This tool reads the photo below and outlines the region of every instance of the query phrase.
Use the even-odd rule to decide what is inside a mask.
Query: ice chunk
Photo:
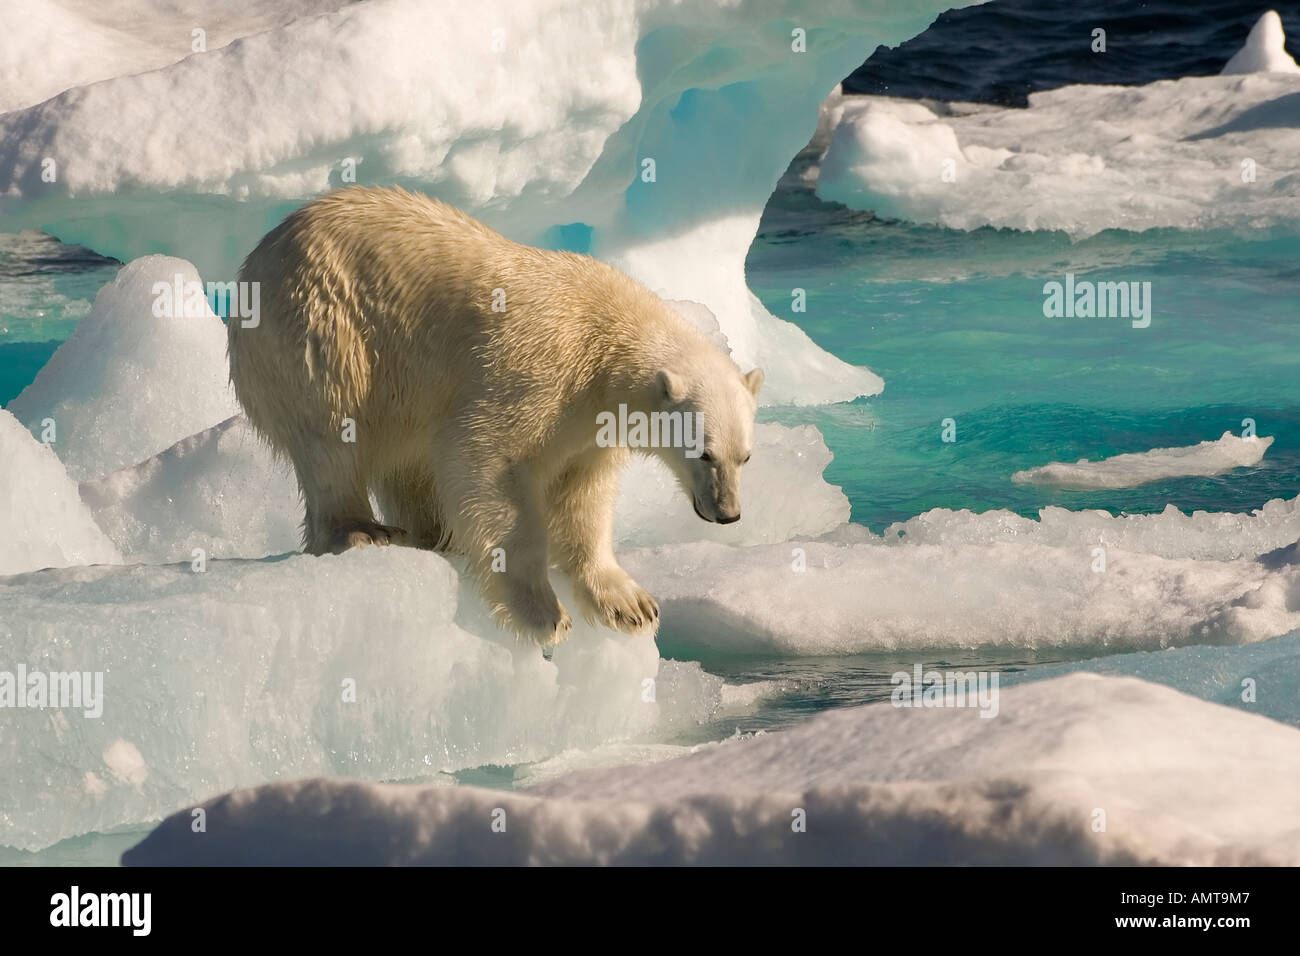
[[[32,850],[70,836],[154,819],[213,792],[292,776],[335,774],[374,779],[412,779],[485,764],[512,765],[621,740],[652,740],[710,717],[722,704],[723,681],[692,665],[660,660],[654,642],[576,624],[551,661],[490,625],[481,601],[463,590],[453,566],[435,554],[404,548],[370,549],[333,557],[294,556],[270,561],[211,561],[201,573],[187,565],[64,569],[0,578],[0,640],[8,670],[103,673],[103,712],[97,720],[79,710],[6,708],[0,750],[6,785],[0,789],[0,844]],[[562,579],[555,577],[562,598],[573,604]]]
[[[765,367],[765,403],[838,401],[880,391],[880,379],[823,351],[796,327],[757,307],[744,281],[744,262],[767,199],[789,161],[807,141],[826,91],[880,43],[894,44],[922,31],[951,0],[892,5],[841,0],[812,10],[804,0],[741,0],[731,3],[612,0],[595,13],[564,0],[483,0],[467,6],[394,0],[346,5],[332,13],[299,19],[148,72],[135,69],[0,117],[0,188],[12,228],[38,228],[123,260],[159,251],[186,257],[208,281],[230,281],[240,260],[291,207],[345,182],[404,183],[457,205],[518,240],[539,245],[561,225],[587,226],[591,253],[615,262],[668,298],[699,301],[713,310],[741,365]],[[204,117],[206,148],[193,150],[192,129],[171,119],[179,114]],[[41,159],[68,156],[51,183]],[[339,63],[366,65],[344,82]]]
[[[1300,222],[1300,190],[1292,171],[1300,143],[1300,74],[1273,72],[1160,81],[1137,87],[1077,85],[1031,94],[1027,109],[970,104],[921,103],[887,97],[832,94],[823,106],[816,141],[828,144],[818,163],[804,174],[821,198],[885,216],[967,230],[988,226],[1030,230],[1060,230],[1080,239],[1108,229],[1256,227]]]
[[[1219,475],[1240,467],[1258,465],[1274,437],[1240,437],[1227,430],[1217,441],[1204,441],[1192,446],[1154,449],[1145,452],[1122,454],[1094,461],[1080,460],[1073,464],[1055,462],[1014,473],[1011,480],[1018,483],[1044,485],[1068,489],[1112,489],[1127,488],[1175,477]]]
[[[1281,19],[1277,12],[1270,10],[1262,14],[1251,30],[1243,47],[1229,59],[1222,70],[1220,75],[1246,74],[1265,72],[1300,73],[1300,67],[1285,49],[1285,35]]]
[[[196,548],[207,558],[255,558],[298,550],[301,543],[298,531],[303,512],[291,467],[275,458],[243,416],[237,416],[181,441],[142,463],[81,484],[81,495],[106,533],[131,561],[161,564],[194,560]]]
[[[101,289],[90,313],[51,357],[34,380],[7,408],[30,429],[39,434],[48,418],[55,426],[54,448],[73,479],[82,480],[135,464],[186,437],[231,417],[240,411],[228,382],[225,327],[201,296],[192,302],[194,314],[186,314],[185,290],[200,281],[191,263],[163,256],[149,256],[124,266],[114,281]],[[170,290],[181,289],[180,303]],[[155,291],[156,283],[166,287],[169,292]]]
[[[123,857],[126,865],[213,864],[952,864],[1300,865],[1300,831],[1293,812],[1300,795],[1300,730],[1224,708],[1136,679],[1081,674],[1001,691],[998,718],[986,720],[967,708],[898,708],[885,703],[827,712],[795,728],[703,749],[692,755],[656,763],[574,773],[514,794],[463,787],[378,786],[344,781],[308,780],[237,792],[206,802],[208,833],[195,835],[188,810],[175,814]],[[509,827],[490,838],[464,839],[482,828],[496,808],[504,809]],[[1094,830],[1097,807],[1107,810],[1105,830]],[[805,831],[791,826],[802,810]]]
[[[79,496],[76,484],[69,479],[63,466],[49,447],[36,441],[11,414],[0,409],[0,459],[5,463],[0,469],[0,576],[48,568],[100,564],[120,564],[123,558],[94,520]]]
[[[663,611],[663,633],[675,647],[750,654],[819,655],[907,649],[1000,647],[1146,649],[1195,643],[1244,643],[1276,636],[1300,627],[1300,564],[1273,566],[1259,560],[1205,561],[1166,558],[1108,547],[1042,545],[1032,538],[983,544],[837,543],[806,541],[742,548],[700,543],[639,550],[621,555],[625,568],[658,600]]]

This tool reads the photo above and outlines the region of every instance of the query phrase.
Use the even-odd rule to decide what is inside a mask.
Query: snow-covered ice
[[[822,105],[817,141],[827,144],[820,161],[807,174],[821,198],[890,217],[963,229],[991,226],[1031,230],[1061,230],[1079,239],[1110,228],[1138,231],[1155,228],[1253,228],[1300,221],[1300,179],[1292,172],[1300,144],[1300,73],[1282,48],[1281,22],[1274,14],[1264,16],[1225,76],[1167,79],[1138,87],[1079,85],[1031,94],[1027,109],[832,94]]]
[[[0,35],[0,113],[35,105],[67,89],[127,74],[142,73],[177,62],[193,53],[199,40],[210,51],[243,36],[284,25],[297,18],[340,8],[350,0],[223,0],[217,12],[208,0],[6,0],[6,28]]]
[[[1300,563],[1274,564],[1252,558],[1216,561],[1164,557],[1102,545],[1048,545],[1029,539],[943,544],[872,540],[865,529],[857,528],[858,543],[796,540],[742,549],[702,543],[643,549],[621,555],[622,564],[657,598],[663,611],[663,630],[675,647],[781,656],[844,654],[878,651],[988,647],[1146,649],[1185,644],[1238,644],[1269,638],[1300,628]]]
[[[79,494],[92,510],[96,521],[131,562],[162,564],[192,560],[197,549],[210,558],[258,558],[300,549],[299,528],[303,511],[291,466],[276,459],[241,414],[187,438],[143,462],[82,483]]]
[[[1011,477],[1014,482],[1079,490],[1128,488],[1176,477],[1221,475],[1237,468],[1257,465],[1275,439],[1271,436],[1238,436],[1229,431],[1214,441],[1204,441],[1192,446],[1154,449],[1144,452],[1122,454],[1094,461],[1082,459],[1075,463],[1054,462],[1014,473]]]
[[[113,282],[102,287],[91,310],[23,392],[9,403],[8,410],[38,436],[48,418],[55,424],[53,447],[74,479],[83,480],[138,463],[178,441],[225,420],[241,411],[228,384],[225,326],[203,300],[194,314],[156,315],[154,283],[175,284],[178,275],[182,287],[200,280],[191,263],[162,256],[148,256],[124,266]]]
[[[882,536],[888,541],[949,546],[1015,541],[1064,548],[1110,547],[1169,558],[1220,561],[1264,555],[1300,540],[1300,498],[1287,500],[1273,499],[1249,514],[1197,511],[1189,516],[1170,503],[1160,514],[1126,514],[1117,516],[1102,510],[1073,511],[1054,506],[1041,509],[1036,520],[1003,509],[976,513],[967,510],[935,509],[889,526]],[[845,534],[845,542],[856,540]]]
[[[206,803],[207,833],[193,834],[188,810],[175,814],[123,857],[128,865],[248,863],[389,865],[396,864],[1159,864],[1163,865],[1300,864],[1300,730],[1134,679],[1083,674],[1002,690],[998,717],[986,721],[970,708],[902,709],[884,703],[824,713],[792,729],[718,745],[678,759],[573,773],[516,794],[461,787],[382,786],[337,780],[308,780],[231,793]],[[492,831],[503,812],[505,832]]]
[[[80,496],[53,453],[5,415],[12,460],[31,463],[11,500],[20,531],[0,547],[0,567],[18,573],[49,565],[145,561],[148,565],[39,571],[0,579],[0,642],[30,668],[105,672],[107,701],[103,718],[70,720],[60,711],[16,712],[22,733],[6,737],[0,766],[19,768],[1,813],[4,845],[35,849],[69,836],[150,820],[212,792],[294,776],[345,774],[377,780],[407,779],[488,764],[588,760],[572,753],[612,747],[646,748],[755,697],[689,665],[660,660],[654,644],[580,626],[551,662],[503,635],[441,557],[404,549],[263,561],[239,560],[296,550],[299,509],[292,476],[251,433],[229,398],[220,321],[208,311],[187,319],[156,318],[150,308],[154,280],[198,275],[187,263],[159,257],[131,263],[100,296],[91,315],[17,403],[35,428],[47,414],[59,424],[55,448],[82,467]],[[928,512],[877,535],[848,522],[847,499],[821,477],[831,455],[815,428],[757,427],[757,452],[744,477],[745,519],[731,527],[707,526],[692,515],[671,479],[648,462],[629,470],[619,502],[618,539],[627,567],[662,601],[665,633],[677,646],[792,655],[973,646],[1146,648],[1197,642],[1258,641],[1300,626],[1300,564],[1281,552],[1300,537],[1298,502],[1271,502],[1254,515],[1166,514],[1124,518],[1046,508],[1038,522],[1005,513]],[[345,677],[377,692],[351,705],[340,700]],[[1105,571],[1095,571],[1097,546],[1105,549]],[[644,701],[645,680],[654,680],[655,701]]]

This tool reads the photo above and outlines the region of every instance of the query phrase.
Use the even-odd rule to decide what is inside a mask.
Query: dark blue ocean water
[[[944,12],[926,32],[896,48],[880,48],[843,82],[847,92],[994,103],[1024,107],[1029,93],[1070,84],[1142,84],[1161,79],[1216,74],[1243,43],[1251,27],[1263,12],[1273,9],[1281,15],[1292,55],[1300,51],[1294,38],[1300,36],[1300,3],[1251,0],[1101,0],[992,0],[986,4]],[[1106,52],[1093,53],[1093,30],[1105,30]]]

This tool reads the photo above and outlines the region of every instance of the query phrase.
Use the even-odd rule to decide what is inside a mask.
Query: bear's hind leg
[[[386,521],[406,530],[407,536],[406,543],[413,547],[430,550],[443,550],[448,547],[450,534],[444,521],[431,468],[421,463],[412,462],[394,468],[384,475],[375,488],[377,501]]]
[[[613,549],[613,519],[620,472],[628,455],[621,449],[597,449],[575,458],[547,490],[548,518],[551,547],[560,565],[571,577],[576,597],[586,621],[629,633],[655,633],[659,624],[659,608],[653,597],[638,585],[618,564]]]
[[[405,533],[402,529],[375,522],[364,478],[353,464],[339,458],[300,462],[295,458],[294,463],[306,512],[303,529],[304,550],[312,555],[339,554],[351,548],[399,543],[404,539]]]

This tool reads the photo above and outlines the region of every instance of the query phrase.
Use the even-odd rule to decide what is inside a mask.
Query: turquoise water
[[[1300,238],[1176,232],[1106,233],[1077,244],[1060,234],[1032,234],[990,229],[967,233],[879,220],[820,202],[806,191],[792,190],[774,197],[746,263],[750,286],[771,312],[799,324],[818,344],[850,362],[869,366],[886,380],[883,394],[849,404],[809,409],[768,409],[767,420],[817,425],[835,455],[826,479],[845,488],[856,520],[876,530],[932,508],[1009,509],[1031,517],[1046,505],[1137,513],[1162,511],[1169,502],[1182,509],[1248,511],[1275,497],[1292,498],[1300,488],[1300,382],[1295,371],[1300,348]],[[1257,434],[1277,438],[1260,465],[1214,478],[1179,478],[1121,491],[1077,492],[1012,484],[1011,473],[1036,465],[1185,445],[1242,432],[1244,419],[1254,419]],[[1151,326],[1137,329],[1125,318],[1044,318],[1043,284],[1064,279],[1067,271],[1080,280],[1151,282]],[[794,288],[806,289],[807,312],[791,311]],[[954,420],[956,441],[943,442],[944,419]]]
[[[121,264],[80,247],[64,245],[41,233],[0,236],[0,405],[6,404],[31,382],[60,343],[69,336],[79,320],[88,313],[98,289],[113,278]]]

